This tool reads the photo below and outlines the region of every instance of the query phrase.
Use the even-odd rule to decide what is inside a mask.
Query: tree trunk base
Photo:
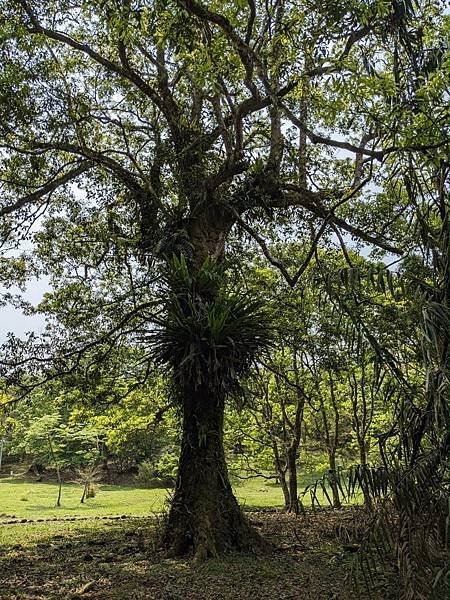
[[[223,446],[224,397],[212,394],[208,387],[203,389],[194,387],[185,391],[183,406],[183,433],[179,466],[175,491],[162,541],[168,557],[175,557],[192,554],[197,562],[228,552],[237,551],[260,553],[268,551],[270,546],[251,525],[242,512],[234,495],[229,481]]]
[[[271,544],[256,531],[243,514],[231,490],[225,494],[215,496],[213,504],[204,498],[196,503],[186,503],[175,495],[161,543],[166,550],[166,557],[171,558],[192,555],[195,562],[201,562],[209,558],[214,558],[224,553],[235,551],[246,552],[260,555],[269,552],[272,548]],[[188,505],[190,510],[185,509]],[[213,496],[208,494],[212,500]]]

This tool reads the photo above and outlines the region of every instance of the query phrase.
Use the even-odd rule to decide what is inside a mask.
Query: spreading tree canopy
[[[445,75],[443,69],[443,25],[438,2],[321,1],[259,0],[240,1],[154,0],[8,0],[0,8],[0,84],[1,236],[6,250],[32,235],[36,249],[30,264],[6,251],[3,260],[7,282],[22,281],[25,272],[51,275],[54,287],[40,307],[55,316],[54,333],[59,329],[63,342],[51,341],[53,361],[47,376],[74,371],[87,353],[93,370],[113,345],[128,339],[144,347],[147,366],[155,359],[169,367],[185,421],[178,480],[164,541],[175,555],[193,547],[199,559],[231,547],[260,549],[265,545],[243,519],[229,485],[222,447],[223,404],[269,341],[267,315],[261,303],[233,288],[225,273],[240,240],[249,236],[293,287],[305,269],[323,235],[345,248],[351,238],[398,258],[416,246],[410,223],[416,218],[411,199],[398,183],[417,154],[435,157],[434,166],[445,160]],[[307,244],[303,263],[290,270],[269,246],[269,236],[296,234]],[[47,359],[45,345],[28,362],[14,363],[16,376]],[[8,357],[27,350],[12,340]]]

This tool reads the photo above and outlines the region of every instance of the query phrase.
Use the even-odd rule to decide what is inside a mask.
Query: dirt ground
[[[156,518],[126,520],[98,520],[75,522],[31,523],[0,525],[8,535],[0,537],[0,599],[8,600],[72,599],[76,598],[114,600],[142,599],[173,600],[284,600],[304,599],[319,600],[344,599],[353,600],[371,598],[376,600],[396,598],[395,571],[389,563],[373,564],[368,583],[363,583],[367,573],[359,568],[358,524],[365,521],[360,508],[354,507],[337,511],[325,510],[296,517],[279,512],[253,512],[248,515],[250,520],[273,545],[273,551],[262,557],[238,554],[232,554],[195,565],[188,559],[178,560],[166,559],[156,544],[159,524]]]

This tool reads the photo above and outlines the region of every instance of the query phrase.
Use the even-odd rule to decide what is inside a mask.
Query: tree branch
[[[172,112],[173,107],[169,107],[165,101],[159,96],[155,89],[142,79],[142,77],[131,68],[127,60],[124,61],[124,47],[122,43],[120,53],[122,64],[118,64],[102,55],[86,43],[81,42],[62,32],[53,30],[45,27],[41,24],[34,11],[26,0],[19,0],[20,4],[30,20],[33,26],[27,30],[33,34],[41,34],[48,38],[64,44],[88,56],[95,62],[132,83],[160,109],[172,127],[177,127],[177,123]]]
[[[258,244],[269,262],[279,270],[291,288],[294,288],[301,276],[307,268],[315,252],[318,243],[328,224],[328,219],[325,219],[315,236],[312,242],[311,247],[304,261],[293,277],[291,277],[287,269],[282,262],[273,256],[263,238],[234,211],[237,222]]]
[[[330,209],[317,202],[321,194],[317,194],[311,198],[313,192],[309,192],[309,197],[305,195],[305,190],[292,184],[288,184],[283,187],[293,193],[289,196],[284,198],[282,197],[278,203],[272,202],[271,207],[278,207],[301,206],[315,215],[323,219],[327,219],[330,212],[332,212],[341,204],[349,199],[349,197],[344,197]],[[404,253],[402,249],[398,248],[379,236],[373,235],[366,232],[362,229],[347,222],[334,214],[328,219],[337,226],[358,238],[368,243],[376,246],[392,254],[401,255]],[[351,195],[355,195],[355,190],[352,190]]]
[[[20,209],[27,205],[35,202],[44,196],[51,193],[60,187],[71,181],[88,170],[93,164],[89,161],[83,161],[74,169],[73,169],[62,176],[49,181],[38,190],[21,198],[14,203],[1,208],[0,209],[0,217],[3,217]]]
[[[33,140],[26,142],[29,148],[24,148],[13,146],[9,144],[0,144],[0,147],[8,148],[20,153],[27,154],[32,154],[37,150],[52,150],[65,152],[86,158],[90,161],[106,167],[112,172],[132,191],[141,193],[145,192],[144,187],[140,185],[136,179],[134,174],[112,158],[101,152],[68,143],[56,142],[41,142]]]
[[[444,141],[434,144],[423,145],[417,144],[406,146],[390,146],[381,150],[371,150],[363,146],[357,146],[348,142],[332,139],[313,132],[305,126],[299,118],[289,109],[285,105],[280,103],[286,115],[290,121],[300,129],[302,129],[313,144],[322,144],[348,151],[357,155],[365,155],[380,161],[386,156],[395,152],[401,152],[424,151],[437,149],[448,144],[448,142]]]

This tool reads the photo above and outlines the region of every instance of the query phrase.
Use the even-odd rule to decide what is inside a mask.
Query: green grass
[[[195,566],[189,559],[174,560],[165,558],[158,545],[162,521],[157,517],[145,517],[161,510],[169,492],[165,490],[135,486],[101,485],[96,497],[80,505],[81,485],[64,484],[61,508],[55,507],[58,488],[56,483],[40,483],[10,478],[0,480],[0,595],[2,600],[98,598],[149,600],[232,600],[236,598],[269,600],[280,597],[280,580],[284,599],[348,598],[340,594],[352,557],[343,554],[340,542],[331,535],[341,511],[327,524],[327,510],[318,521],[309,514],[298,517],[281,512],[267,512],[249,513],[249,518],[267,539],[283,551],[275,550],[264,557],[232,554]],[[281,488],[272,481],[256,478],[237,483],[234,488],[240,503],[248,509],[281,506],[283,499]],[[1,525],[6,515],[14,515],[20,519],[45,519],[57,517],[89,517],[85,520],[61,520]],[[103,520],[101,516],[132,515],[134,519]],[[387,597],[383,593],[371,595],[376,600]],[[297,545],[295,533],[300,530],[301,543]],[[360,600],[368,598],[363,594],[357,596]]]
[[[81,504],[82,486],[75,484],[64,484],[62,489],[61,506],[56,508],[58,485],[54,483],[42,483],[10,479],[0,479],[0,514],[14,515],[18,518],[25,518],[29,519],[71,516],[83,516],[126,515],[144,516],[160,511],[168,494],[167,490],[161,488],[151,489],[135,486],[124,486],[100,485],[96,497],[88,500]]]
[[[171,491],[161,488],[147,488],[139,486],[99,485],[96,497],[81,503],[82,486],[75,484],[63,484],[61,506],[56,508],[58,485],[54,483],[41,483],[9,478],[0,480],[0,514],[14,515],[18,518],[32,519],[71,516],[89,516],[122,515],[145,516],[159,511],[163,508],[165,500],[169,497]],[[269,481],[257,478],[246,481],[235,486],[235,493],[242,506],[255,507],[274,507],[283,505],[283,495],[280,487]]]
[[[26,481],[21,479],[7,478],[0,480],[0,515],[5,515],[29,519],[61,517],[86,517],[122,515],[145,516],[161,511],[170,494],[170,490],[159,488],[147,488],[140,486],[99,485],[96,497],[88,500],[83,504],[80,503],[82,487],[76,484],[63,484],[61,506],[56,508],[58,488],[57,483]],[[260,478],[253,478],[248,480],[238,481],[233,488],[240,504],[246,508],[255,508],[280,507],[284,504],[281,487],[271,480]],[[319,493],[319,501],[325,505],[327,504]],[[305,504],[309,504],[309,494],[305,498]],[[8,517],[0,516],[0,520]]]
[[[38,546],[43,548],[48,544],[54,543],[54,539],[60,539],[69,540],[74,537],[82,535],[93,535],[106,530],[117,529],[125,526],[124,523],[130,523],[130,521],[113,521],[95,520],[91,519],[84,521],[54,521],[11,525],[0,527],[0,547],[19,548],[30,548]],[[143,517],[142,521],[146,521]]]
[[[56,517],[122,515],[145,516],[159,511],[164,507],[164,503],[171,491],[161,488],[147,488],[139,486],[99,485],[96,497],[88,500],[84,504],[80,503],[82,487],[76,484],[63,484],[61,506],[56,508],[58,488],[56,483],[41,483],[9,478],[0,480],[0,514],[30,519]],[[283,502],[282,492],[280,487],[263,479],[251,479],[235,487],[235,492],[240,503],[249,507],[260,507],[281,506]]]
[[[338,598],[342,600],[368,599],[363,587],[356,594],[352,588],[349,595],[343,593],[345,586],[344,580],[351,566],[352,556],[344,553],[338,540],[333,535],[336,519],[327,522],[328,511],[317,521],[309,515],[297,518],[283,513],[257,513],[255,525],[274,546],[274,550],[263,556],[229,554],[197,565],[188,559],[167,559],[158,547],[158,522],[151,518],[111,521],[97,520],[30,523],[0,527],[0,597],[4,600],[50,600],[83,598],[119,600],[130,598],[137,600],[254,600],[272,600],[276,598],[312,600]],[[386,600],[385,589],[385,578],[380,578],[380,590],[371,589],[370,600]],[[294,532],[300,529],[302,544],[293,544]],[[340,514],[345,526],[351,513]]]
[[[261,477],[255,477],[250,479],[244,480],[234,479],[234,492],[240,504],[246,508],[250,509],[256,507],[260,508],[273,507],[281,507],[285,504],[281,486],[273,480],[268,480]],[[321,473],[298,473],[298,479],[299,483],[298,490],[300,496],[305,487],[312,484],[321,477]],[[329,506],[328,502],[320,488],[317,491],[317,498],[322,506]],[[304,506],[311,506],[311,498],[308,492],[302,500]]]
[[[244,508],[263,507],[281,507],[284,503],[283,494],[280,486],[270,480],[266,480],[258,477],[259,478],[253,478],[239,482],[234,485],[234,492],[239,502]]]

